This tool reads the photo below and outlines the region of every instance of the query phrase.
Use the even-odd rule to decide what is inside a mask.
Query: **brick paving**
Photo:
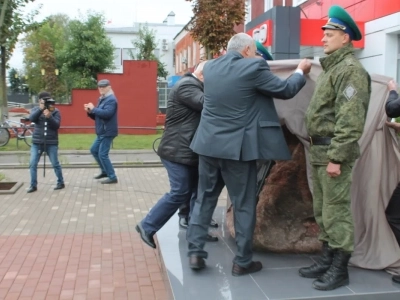
[[[91,299],[104,299],[167,300],[171,299],[171,293],[158,251],[150,248],[142,242],[134,227],[168,188],[168,180],[164,168],[120,168],[116,170],[119,181],[116,185],[102,185],[96,180],[92,179],[98,170],[90,169],[64,168],[63,173],[65,178],[66,188],[59,191],[53,191],[56,180],[52,169],[47,169],[45,179],[40,168],[38,172],[38,191],[27,195],[26,190],[29,186],[29,169],[0,170],[7,177],[7,181],[25,182],[23,186],[13,195],[0,195],[0,299]]]

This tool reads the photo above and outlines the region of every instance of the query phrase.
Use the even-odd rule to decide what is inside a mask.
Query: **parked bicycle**
[[[5,116],[4,114],[5,120],[0,126],[0,147],[7,145],[10,139],[12,133],[16,137],[17,141],[17,148],[19,148],[19,141],[22,140],[30,147],[32,143],[32,139],[33,131],[32,127],[34,126],[34,123],[26,124],[8,119],[6,114]],[[25,120],[29,120],[28,118],[24,118]]]

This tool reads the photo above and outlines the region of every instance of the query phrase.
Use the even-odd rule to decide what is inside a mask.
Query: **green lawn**
[[[152,149],[152,146],[155,139],[161,136],[161,134],[157,134],[153,135],[120,135],[114,139],[113,145],[112,149],[119,150],[146,149]],[[89,149],[95,138],[95,134],[59,134],[59,149],[62,150],[89,150]],[[6,146],[0,147],[0,151],[17,151],[15,150],[24,151],[29,150],[29,148],[21,139],[19,142],[19,149],[17,149],[16,143],[16,139],[12,138]]]

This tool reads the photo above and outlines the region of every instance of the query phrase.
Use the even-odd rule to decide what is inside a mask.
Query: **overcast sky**
[[[172,10],[175,14],[175,23],[184,25],[189,21],[192,15],[191,7],[192,3],[184,0],[37,0],[26,7],[28,12],[42,3],[42,7],[36,19],[39,21],[50,15],[61,13],[66,14],[72,18],[79,16],[79,12],[84,14],[89,10],[103,13],[107,21],[112,21],[105,26],[112,27],[118,27],[131,26],[135,22],[163,23],[163,21]],[[10,61],[10,66],[18,69],[22,69],[22,61],[23,57],[21,48],[17,47]]]

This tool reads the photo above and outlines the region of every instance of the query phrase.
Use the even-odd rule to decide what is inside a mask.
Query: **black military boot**
[[[334,258],[331,266],[327,272],[313,282],[313,286],[315,289],[322,290],[326,291],[335,289],[339,287],[344,286],[349,284],[348,263],[351,256],[351,253],[338,249],[335,252]]]
[[[314,264],[309,267],[304,267],[300,269],[299,270],[299,275],[303,277],[310,278],[317,278],[323,275],[330,267],[332,263],[334,254],[334,249],[330,248],[327,242],[324,242],[322,248],[322,253],[321,257],[318,258]]]

